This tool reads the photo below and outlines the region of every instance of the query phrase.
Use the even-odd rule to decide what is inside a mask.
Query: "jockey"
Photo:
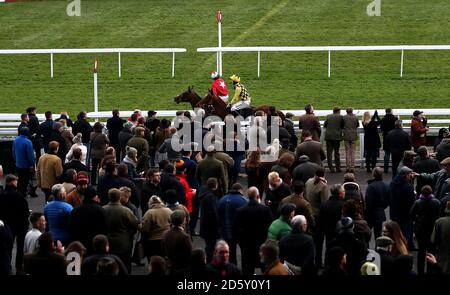
[[[233,97],[230,103],[229,102],[229,107],[231,104],[231,111],[235,111],[251,107],[250,106],[251,98],[246,88],[243,84],[240,83],[240,76],[239,76],[235,74],[230,77],[230,78],[233,82],[233,87],[235,88],[235,92]]]
[[[211,86],[213,94],[221,99],[226,103],[228,103],[228,98],[229,98],[228,94],[228,90],[226,82],[221,78],[218,72],[214,71],[211,73],[211,77],[214,81]]]

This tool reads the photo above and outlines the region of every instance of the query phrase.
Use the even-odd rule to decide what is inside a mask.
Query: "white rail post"
[[[94,110],[97,114],[98,110],[98,89],[97,76],[98,60],[96,59],[94,63]]]
[[[173,56],[172,57],[172,78],[174,78],[175,70],[175,52],[172,52]]]
[[[257,75],[259,79],[260,77],[260,51],[258,51],[258,64]]]
[[[222,11],[218,10],[216,13],[216,18],[218,25],[218,45],[219,49],[218,54],[218,72],[221,77],[222,75],[222,35],[221,24],[223,16]]]
[[[331,74],[331,50],[328,50],[328,78],[330,78]]]
[[[118,70],[119,78],[121,78],[121,52],[118,52]]]
[[[51,64],[51,78],[55,77],[54,76],[54,72],[53,59],[53,53],[49,54],[52,56],[50,56]]]
[[[403,71],[404,55],[404,50],[402,50],[401,53],[401,64],[400,73],[400,77],[403,77]]]

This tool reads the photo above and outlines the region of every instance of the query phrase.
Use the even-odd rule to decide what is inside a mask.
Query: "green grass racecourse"
[[[100,54],[99,86],[100,110],[121,109],[182,109],[188,105],[174,105],[172,98],[192,84],[200,94],[205,94],[210,83],[209,72],[215,68],[215,54],[195,52],[197,47],[212,47],[217,45],[217,27],[214,14],[217,9],[223,9],[223,46],[260,46],[450,44],[450,0],[407,0],[397,1],[381,0],[381,17],[368,17],[365,10],[370,0],[269,0],[225,0],[221,1],[201,0],[81,0],[81,17],[69,17],[65,14],[68,1],[37,1],[0,4],[0,49],[51,48],[158,47],[179,47],[188,49],[188,53],[176,55],[176,78],[171,78],[171,54],[122,54],[122,78],[118,79],[117,54]],[[450,51],[419,52],[405,52],[404,77],[399,78],[400,52],[342,52],[332,54],[332,79],[327,79],[327,53],[262,53],[261,79],[257,78],[257,53],[225,53],[223,66],[225,77],[238,71],[252,96],[254,105],[271,104],[287,109],[302,109],[306,102],[313,102],[319,110],[337,105],[364,108],[384,108],[388,106],[399,108],[450,107]],[[82,109],[93,111],[93,90],[92,67],[94,54],[73,55],[55,55],[55,79],[50,78],[50,55],[0,55],[0,112],[22,112],[28,105],[36,105],[41,113],[46,110],[76,112]]]

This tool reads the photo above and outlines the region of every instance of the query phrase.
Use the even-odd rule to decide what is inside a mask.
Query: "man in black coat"
[[[293,178],[292,182],[301,181],[304,183],[306,183],[308,179],[313,178],[315,175],[316,170],[320,167],[320,166],[315,163],[311,162],[309,157],[306,155],[304,155],[299,157],[299,162],[298,166],[295,167],[293,171]]]
[[[397,120],[395,123],[395,129],[388,132],[385,138],[385,143],[386,149],[390,150],[392,157],[392,177],[394,178],[397,172],[397,168],[403,157],[404,151],[411,150],[411,143],[409,134],[403,130],[402,120]]]
[[[283,123],[285,128],[288,132],[290,135],[290,150],[293,151],[294,151],[295,147],[297,147],[298,143],[298,138],[295,132],[293,120],[294,114],[293,114],[289,112],[287,114],[286,112],[286,117],[284,123]]]
[[[25,236],[28,230],[29,223],[28,219],[29,215],[29,210],[28,203],[24,196],[17,190],[17,185],[18,179],[15,175],[9,174],[5,177],[5,189],[0,195],[0,219],[7,225],[8,225],[11,231],[13,240],[16,239],[17,248],[16,259],[16,271],[20,273],[23,271],[23,266],[24,242]]]
[[[78,114],[77,119],[72,129],[72,133],[75,135],[79,133],[83,134],[82,135],[82,141],[84,145],[86,145],[87,149],[87,153],[86,162],[87,167],[90,168],[90,154],[91,150],[90,141],[90,135],[93,130],[92,125],[91,127],[90,123],[86,120],[87,114],[84,110]]]
[[[429,157],[429,153],[426,146],[422,146],[417,149],[417,153],[418,157],[415,160],[412,168],[414,172],[419,173],[419,174],[424,173],[431,174],[440,170],[441,169],[438,161]],[[422,178],[417,178],[416,191],[418,193],[421,191],[423,186],[428,185],[432,186],[432,181]]]
[[[42,138],[44,151],[47,153],[48,151],[48,147],[50,140],[51,134],[53,130],[53,126],[54,122],[52,118],[52,113],[49,111],[45,111],[45,116],[46,120],[42,123],[41,122],[40,127]]]
[[[12,252],[14,244],[12,234],[9,226],[5,224],[1,219],[0,221],[0,275],[4,276],[7,275],[11,275],[12,273],[11,260],[12,262]]]
[[[383,172],[380,167],[376,167],[373,171],[373,179],[368,181],[368,186],[365,193],[365,217],[367,221],[370,228],[374,230],[375,239],[382,235],[382,224],[386,219],[385,210],[389,204],[390,194],[390,189],[388,184],[383,181],[382,173]]]
[[[368,252],[365,243],[359,240],[355,237],[354,230],[354,225],[353,220],[349,217],[343,217],[338,223],[336,227],[338,232],[337,236],[334,240],[327,244],[327,250],[336,247],[340,247],[344,250],[347,255],[347,262],[344,268],[349,275],[359,275],[361,272],[361,265],[365,260],[367,256]]]
[[[389,147],[386,143],[386,137],[388,133],[389,132],[395,128],[395,123],[398,119],[398,117],[393,115],[392,113],[392,109],[388,107],[385,111],[385,116],[381,119],[380,124],[380,128],[383,133],[382,132],[383,140],[383,149],[385,153],[384,156],[384,173],[388,173],[389,161],[391,155],[391,151]]]
[[[413,172],[409,167],[404,166],[398,171],[397,175],[390,184],[390,189],[391,193],[390,200],[390,218],[399,224],[402,232],[408,242],[408,249],[414,249],[412,225],[412,221],[409,213],[411,208],[415,201],[415,193],[413,185],[410,183],[413,176]]]
[[[67,163],[64,164],[63,169],[63,175],[65,175],[65,172],[70,169],[74,169],[78,172],[83,171],[88,171],[86,165],[81,162],[82,153],[81,149],[77,148],[74,148],[73,151],[72,156],[72,160],[71,160]]]
[[[123,129],[119,132],[118,137],[118,138],[120,149],[121,150],[115,152],[118,152],[120,154],[120,158],[122,159],[125,158],[126,154],[126,147],[129,140],[133,137],[131,129],[132,125],[132,123],[130,122],[128,122],[123,125]]]
[[[94,252],[92,242],[95,236],[99,234],[106,234],[107,232],[104,209],[99,205],[100,201],[96,190],[91,187],[88,187],[84,194],[83,204],[81,206],[74,208],[71,212],[69,227],[71,235],[73,239],[81,242],[86,247],[88,256]]]
[[[301,268],[301,275],[316,275],[316,269],[314,264],[315,256],[315,246],[312,237],[306,233],[308,225],[307,221],[304,215],[296,215],[291,219],[292,232],[283,237],[279,242],[280,256],[280,260],[290,263]]]
[[[37,160],[40,158],[42,145],[41,138],[40,124],[38,119],[36,115],[37,112],[36,107],[32,106],[33,107],[28,107],[26,111],[28,114],[29,119],[28,126],[30,130],[31,142],[32,140],[34,150],[35,150]]]
[[[160,184],[161,178],[161,174],[157,168],[152,168],[154,169],[150,169],[147,173],[147,179],[144,183],[141,192],[141,196],[140,198],[141,202],[140,206],[141,206],[142,215],[145,215],[149,208],[148,203],[150,199],[153,195],[155,195],[161,198],[162,196],[162,192]]]
[[[65,144],[65,140],[62,136],[62,133],[64,130],[62,123],[56,122],[53,125],[53,130],[50,136],[50,142],[55,141],[59,143],[59,147],[58,150],[57,155],[61,160],[62,163],[64,163],[67,152],[68,152],[66,142]]]
[[[216,195],[218,187],[218,182],[216,178],[209,178],[207,181],[207,186],[203,188],[203,189],[199,196],[200,202],[200,235],[205,241],[205,251],[207,255],[207,263],[211,262],[213,256],[216,240],[220,238],[220,220],[218,210],[218,199]]]
[[[264,243],[267,238],[268,229],[273,220],[272,214],[270,208],[260,203],[260,197],[258,189],[255,187],[250,187],[247,192],[249,202],[244,206],[236,210],[235,219],[233,223],[233,235],[240,247],[241,251],[242,270],[245,275],[253,275],[254,273],[255,267],[259,266],[259,248]]]
[[[341,219],[342,213],[342,209],[344,202],[345,191],[342,185],[337,184],[330,187],[330,197],[321,207],[319,213],[319,221],[318,223],[325,235],[327,244],[331,241],[336,237],[336,226],[337,222]]]
[[[112,117],[107,120],[106,129],[107,127],[108,133],[108,137],[110,142],[110,146],[114,147],[116,151],[116,163],[120,163],[122,159],[121,158],[119,138],[119,134],[123,127],[124,120],[120,118],[119,111],[120,110],[114,109],[112,112]]]
[[[60,242],[58,247],[55,247],[55,242],[50,232],[44,232],[38,239],[39,248],[36,252],[27,254],[24,257],[24,269],[25,273],[33,276],[54,277],[64,277],[67,273],[67,264],[66,257],[62,253],[63,250]]]
[[[176,190],[176,191],[178,195],[178,202],[183,205],[186,205],[186,194],[185,189],[183,185],[178,179],[175,174],[176,171],[174,165],[170,164],[169,164],[165,167],[164,171],[165,172],[161,174],[161,177],[160,186],[163,193],[162,200],[165,201],[165,197],[164,194],[167,190],[172,189]]]
[[[97,270],[97,264],[100,259],[106,257],[113,259],[117,263],[119,270],[119,275],[128,275],[128,271],[121,259],[117,256],[109,253],[109,242],[107,236],[100,234],[94,237],[93,241],[91,241],[93,250],[93,254],[90,256],[84,259],[81,265],[81,276],[91,276],[96,274]]]
[[[282,180],[277,172],[271,172],[268,176],[268,181],[269,185],[266,191],[265,204],[271,208],[272,214],[275,218],[278,218],[280,214],[279,214],[278,210],[280,206],[281,200],[292,194],[290,187],[285,183]]]

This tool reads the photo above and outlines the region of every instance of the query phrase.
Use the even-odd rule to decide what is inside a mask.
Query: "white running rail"
[[[401,51],[400,62],[400,77],[403,77],[404,51],[431,50],[450,50],[450,45],[395,45],[389,46],[386,46],[266,46],[254,47],[256,46],[248,47],[215,47],[197,48],[197,52],[256,52],[258,53],[258,66],[257,71],[258,79],[260,76],[260,68],[261,60],[260,53],[263,52],[328,52],[328,78],[331,78],[331,52],[344,51]]]
[[[185,48],[81,48],[79,49],[4,49],[0,50],[0,55],[30,54],[50,54],[50,75],[52,79],[54,76],[54,64],[53,60],[54,54],[72,54],[95,53],[118,53],[118,72],[119,78],[122,76],[121,53],[172,53],[172,79],[175,74],[175,53],[183,53],[187,51]]]

